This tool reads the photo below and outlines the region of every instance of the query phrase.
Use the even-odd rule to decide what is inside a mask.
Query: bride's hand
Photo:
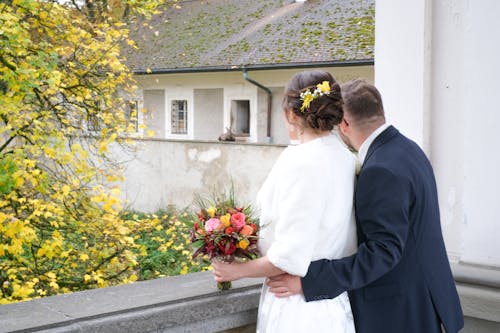
[[[221,282],[234,281],[242,278],[241,274],[240,269],[241,264],[237,263],[227,263],[215,260],[213,260],[212,263],[214,278],[216,282]]]
[[[274,294],[276,297],[281,298],[303,293],[302,288],[301,281],[300,277],[291,275],[286,273],[272,277],[268,278],[267,283],[270,292]]]

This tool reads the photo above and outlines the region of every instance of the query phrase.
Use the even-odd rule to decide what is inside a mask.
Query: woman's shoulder
[[[348,165],[349,167],[355,165],[355,155],[347,149],[347,148],[337,136],[333,135],[316,139],[307,143],[294,146],[290,146],[285,149],[282,154],[281,159],[283,163],[292,168],[304,168],[313,169],[320,168],[320,169],[326,165],[333,164],[335,165],[344,164]]]
[[[302,156],[312,158],[316,158],[321,157],[322,160],[329,158],[338,160],[339,159],[355,160],[355,156],[347,147],[343,142],[336,134],[333,134],[328,136],[319,138],[302,145],[297,146],[293,154],[298,156]]]

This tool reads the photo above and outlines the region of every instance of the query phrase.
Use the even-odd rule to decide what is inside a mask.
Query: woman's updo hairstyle
[[[314,71],[305,71],[295,74],[290,80],[285,88],[283,103],[284,111],[290,110],[304,120],[304,126],[317,130],[324,131],[329,131],[333,130],[334,126],[339,124],[343,117],[343,101],[339,84],[330,73],[323,71],[312,70]],[[317,89],[317,85],[325,81],[329,82],[330,92],[329,94],[316,95],[307,107],[303,106],[303,99],[300,94],[308,91],[312,93]]]

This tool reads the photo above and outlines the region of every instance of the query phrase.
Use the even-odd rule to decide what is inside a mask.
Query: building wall
[[[208,89],[194,89],[194,100],[193,107],[194,115],[193,138],[196,140],[217,140],[218,136],[224,132],[220,130],[220,125],[223,121],[224,112],[223,105],[223,88],[210,88]],[[218,135],[213,135],[218,132]]]
[[[273,95],[273,104],[272,113],[271,120],[272,118],[271,127],[271,132],[272,142],[279,143],[288,143],[289,141],[287,129],[284,123],[285,120],[282,106],[282,102],[284,94],[284,86],[280,87],[271,88]]]
[[[149,111],[144,114],[143,122],[146,127],[150,130],[154,131],[156,137],[165,137],[165,94],[164,90],[158,89],[148,89],[143,91],[143,108]]]
[[[446,208],[443,222],[447,227],[447,235],[454,245],[453,250],[459,254],[461,263],[500,268],[500,244],[495,232],[500,232],[498,196],[500,185],[500,151],[494,147],[500,127],[500,116],[498,102],[498,95],[500,71],[500,44],[491,41],[491,37],[500,34],[500,24],[495,13],[500,12],[500,2],[494,0],[472,1],[463,0],[432,5],[435,14],[433,34],[433,48],[436,55],[432,70],[433,91],[436,97],[432,102],[433,127],[432,133],[437,143],[431,154],[439,163],[440,186],[443,194],[442,204]],[[441,44],[450,39],[454,41],[449,48]],[[444,22],[438,26],[438,19]],[[447,159],[442,157],[448,155]]]
[[[462,303],[468,316],[496,322],[496,329],[500,330],[500,313],[493,315],[487,314],[487,309],[500,308],[500,297],[492,292],[500,289],[500,245],[497,235],[500,230],[498,196],[500,185],[500,152],[495,145],[500,127],[500,114],[498,110],[498,79],[500,75],[500,46],[491,39],[500,33],[500,22],[494,17],[500,10],[500,2],[493,0],[474,1],[460,0],[434,1],[429,0],[396,2],[385,0],[377,0],[376,7],[375,83],[381,91],[389,121],[422,146],[430,159],[435,171],[440,203],[442,228],[448,252],[457,281],[464,281],[474,287],[467,297],[473,297],[473,303],[461,294]],[[489,332],[487,326],[476,330],[478,320],[469,320],[465,331]]]
[[[435,169],[440,197],[442,222],[449,252],[456,260],[500,268],[500,242],[496,241],[495,231],[500,226],[497,222],[500,211],[497,199],[500,182],[500,152],[491,145],[495,141],[500,125],[497,96],[498,87],[500,47],[497,43],[492,43],[489,36],[500,31],[500,23],[492,19],[492,13],[500,9],[500,3],[494,0],[473,2],[463,0],[438,2],[424,1],[412,2],[412,11],[418,19],[395,22],[386,17],[396,18],[409,9],[402,4],[395,7],[391,1],[377,2],[377,22],[386,22],[377,24],[379,42],[376,48],[376,83],[381,90],[390,121],[423,147],[430,158]],[[416,36],[418,41],[408,42],[408,36]]]
[[[125,151],[116,146],[113,151],[117,161],[123,161],[124,173],[125,180],[122,184],[122,197],[127,208],[143,212],[153,212],[171,205],[183,208],[191,205],[196,194],[210,196],[214,191],[219,193],[228,190],[233,182],[236,196],[241,204],[254,203],[257,192],[282,150],[285,146],[241,143],[191,141],[156,139],[137,140],[134,152],[129,149]]]
[[[136,76],[140,87],[144,91],[143,104],[152,115],[146,113],[145,118],[151,120],[145,122],[149,129],[156,130],[155,137],[162,138],[205,140],[216,140],[230,125],[230,111],[232,99],[245,99],[250,101],[251,114],[250,119],[250,136],[244,140],[251,142],[267,143],[267,94],[263,90],[244,79],[242,72],[221,72],[217,73],[188,73]],[[282,69],[280,70],[264,70],[248,72],[250,78],[271,89],[273,95],[271,129],[271,142],[279,144],[288,143],[288,138],[283,123],[282,104],[283,90],[288,80],[296,73],[304,69]],[[169,131],[170,103],[172,99],[188,99],[189,119],[189,135],[172,135]],[[354,78],[362,77],[373,83],[373,66],[349,66],[342,67],[318,68],[331,72],[339,82],[344,82]],[[165,94],[163,106],[158,105],[159,96],[151,94],[152,89],[157,95],[161,90]],[[162,119],[157,113],[162,112],[162,107],[165,115]],[[154,121],[163,122],[164,126],[154,123]],[[220,95],[221,89],[223,93],[221,106]],[[146,99],[155,98],[152,102]]]

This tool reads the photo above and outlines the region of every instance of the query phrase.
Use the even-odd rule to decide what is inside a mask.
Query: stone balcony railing
[[[233,288],[223,292],[218,290],[210,271],[179,276],[164,278],[124,285],[67,294],[0,306],[0,332],[44,332],[48,333],[71,332],[87,333],[168,332],[215,332],[227,330],[234,332],[254,331],[262,279],[249,279],[233,282]]]
[[[209,332],[244,333],[254,332],[262,279],[247,279],[234,282],[231,290],[222,292],[217,289],[211,272],[204,272],[139,282],[131,284],[79,292],[0,306],[0,333],[14,332],[73,333],[90,333]],[[465,318],[465,328],[460,333],[500,333],[500,283],[495,272],[457,265],[453,265],[454,272]]]

